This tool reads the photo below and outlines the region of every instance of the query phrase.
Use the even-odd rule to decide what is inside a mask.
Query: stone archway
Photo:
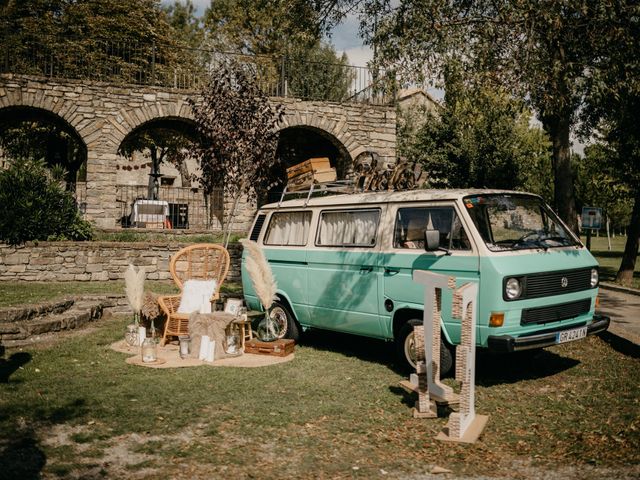
[[[66,173],[65,180],[68,189],[73,190],[77,181],[84,181],[86,178],[77,178],[86,175],[87,147],[85,142],[79,133],[67,120],[52,112],[42,108],[30,106],[19,105],[0,108],[0,131],[3,141],[4,155],[18,156],[25,158],[43,159],[49,167],[58,165],[64,168]]]

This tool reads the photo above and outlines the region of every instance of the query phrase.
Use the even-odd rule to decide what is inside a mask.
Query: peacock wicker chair
[[[178,295],[166,296],[160,296],[157,301],[167,317],[161,344],[164,345],[169,337],[184,335],[188,334],[189,313],[178,313],[184,283],[188,280],[216,280],[216,288],[211,299],[212,302],[219,299],[220,288],[229,270],[230,260],[228,251],[219,244],[194,244],[182,249],[172,256],[170,262],[170,272],[175,282],[182,292]]]

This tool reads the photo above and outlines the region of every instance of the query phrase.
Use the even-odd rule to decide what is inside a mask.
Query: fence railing
[[[116,201],[120,211],[117,223],[124,228],[134,227],[139,228],[170,229],[194,229],[201,230],[217,228],[221,228],[222,224],[224,207],[224,198],[222,189],[215,189],[213,193],[206,195],[202,189],[182,187],[160,187],[157,200],[150,201],[147,196],[148,190],[148,185],[116,185]]]
[[[232,61],[243,65],[257,81],[266,94],[275,97],[292,97],[310,100],[387,104],[394,100],[394,90],[378,71],[375,76],[368,67],[353,66],[340,63],[327,63],[283,56],[268,56],[246,55],[203,49],[197,49],[158,43],[145,44],[104,39],[80,39],[75,37],[43,36],[27,40],[9,35],[0,37],[0,73],[11,73],[70,79],[83,79],[116,83],[148,85],[178,89],[200,89],[208,83],[209,75],[214,74],[221,64]]]

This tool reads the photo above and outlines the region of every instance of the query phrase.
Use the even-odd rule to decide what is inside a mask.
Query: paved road
[[[601,288],[599,293],[600,299],[599,313],[610,316],[611,320],[609,331],[634,343],[640,346],[640,296],[611,290],[605,288]]]

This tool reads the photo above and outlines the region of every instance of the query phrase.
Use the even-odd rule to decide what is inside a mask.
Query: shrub
[[[32,240],[64,239],[75,240],[86,240],[93,238],[93,228],[91,224],[80,217],[73,196],[62,187],[60,183],[54,179],[43,162],[30,160],[14,160],[9,164],[9,168],[0,172],[0,241],[15,245]]]

